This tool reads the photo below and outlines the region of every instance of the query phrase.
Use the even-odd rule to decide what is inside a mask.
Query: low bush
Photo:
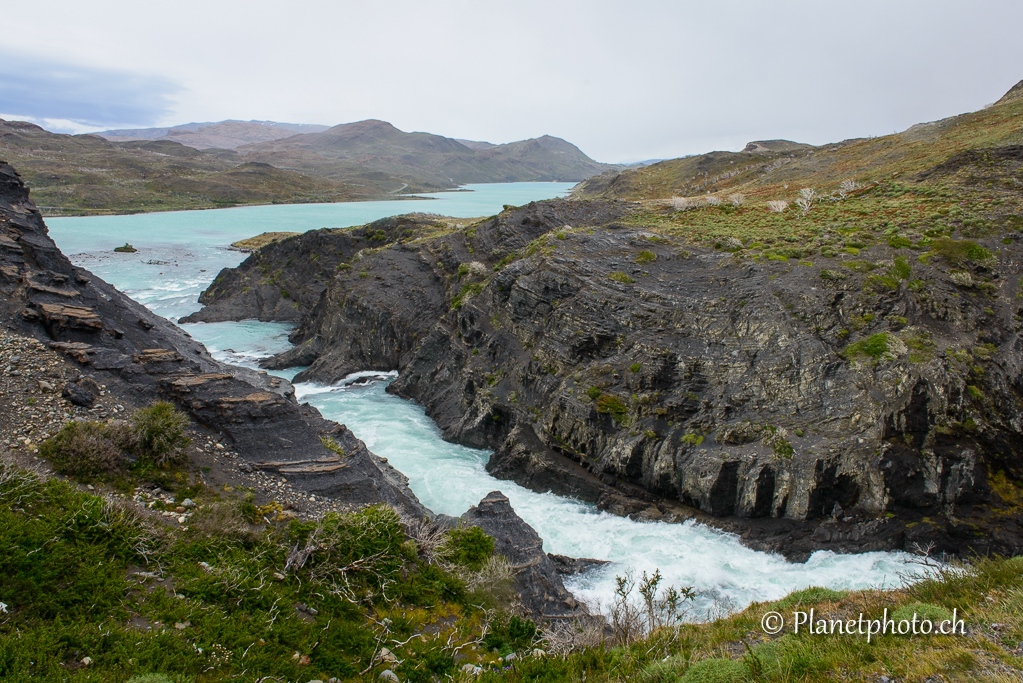
[[[889,335],[886,333],[878,333],[849,345],[839,354],[848,359],[852,359],[864,356],[878,359],[889,350]]]
[[[632,284],[636,281],[625,273],[621,271],[614,271],[607,276],[608,278],[621,283],[626,284]]]
[[[600,413],[609,414],[613,417],[617,417],[624,416],[627,411],[625,404],[615,396],[607,394],[600,394],[597,399],[597,411]]]
[[[102,423],[93,421],[69,422],[55,435],[40,445],[40,453],[51,462],[55,470],[63,474],[85,480],[124,473],[127,469],[142,470],[164,468],[180,458],[184,448],[191,441],[184,435],[189,418],[169,403],[160,402],[136,411],[127,422],[117,421]]]
[[[446,559],[456,564],[475,570],[480,570],[486,561],[494,553],[494,539],[477,526],[468,526],[470,527],[452,529],[448,534],[449,539],[443,553]]]
[[[929,248],[931,253],[942,257],[952,265],[965,265],[971,263],[978,263],[990,260],[994,255],[985,248],[970,240],[956,240],[945,237],[934,239]]]
[[[74,421],[68,423],[55,435],[40,445],[40,454],[49,460],[56,471],[62,474],[86,480],[99,476],[114,473],[124,467],[124,459],[121,451],[111,437],[111,429],[105,424],[93,421],[81,422]]]
[[[778,608],[793,608],[797,606],[809,606],[826,601],[836,601],[840,600],[848,595],[848,591],[838,591],[818,586],[813,586],[802,590],[795,591],[779,602],[775,603]]]
[[[163,467],[177,457],[190,442],[184,431],[188,423],[188,417],[168,402],[158,402],[150,406],[136,411],[130,419],[131,429],[126,446],[141,459],[147,460],[158,467]]]
[[[657,258],[655,253],[648,250],[640,251],[635,260],[636,264],[646,264],[654,262]]]

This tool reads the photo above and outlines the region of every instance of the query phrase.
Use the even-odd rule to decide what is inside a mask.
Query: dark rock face
[[[243,458],[254,467],[278,472],[317,494],[339,498],[354,505],[386,502],[416,516],[428,513],[408,487],[406,478],[367,450],[346,427],[324,420],[314,408],[296,403],[290,383],[263,373],[220,363],[181,330],[86,271],[73,266],[49,238],[45,224],[14,169],[0,161],[0,319],[21,334],[47,340],[82,365],[112,391],[133,394],[146,401],[172,400],[202,425],[224,434]],[[94,396],[85,388],[71,383],[64,390],[74,402],[87,406]]]
[[[617,223],[632,209],[620,203],[549,201],[514,209],[463,230],[382,247],[336,275],[294,335],[297,347],[271,361],[276,366],[310,364],[299,378],[330,382],[361,369],[400,370],[389,390],[423,404],[450,441],[496,449],[488,469],[532,488],[579,496],[615,513],[647,519],[698,519],[739,532],[750,546],[777,549],[796,559],[820,547],[848,552],[935,544],[937,551],[1014,553],[1023,548],[1015,483],[1023,479],[1023,345],[1013,304],[1023,270],[1020,236],[979,242],[996,256],[983,263],[954,263],[939,256],[911,263],[912,276],[872,289],[869,270],[890,264],[902,253],[885,244],[864,248],[859,256],[815,254],[813,268],[787,261],[747,259]],[[950,271],[967,268],[999,297],[952,281]],[[854,351],[871,342],[873,355]]]
[[[68,383],[62,390],[62,395],[75,405],[87,407],[93,404],[95,397],[92,393],[81,387],[72,383]]]
[[[563,570],[573,563],[598,562],[553,556],[563,560],[557,563],[542,550],[542,538],[515,513],[506,496],[498,491],[490,493],[460,517],[465,525],[476,526],[495,539],[495,553],[505,556],[515,572],[514,586],[522,600],[523,606],[534,618],[545,618],[588,617],[589,613],[585,606],[575,600],[563,584],[560,573],[579,573]]]

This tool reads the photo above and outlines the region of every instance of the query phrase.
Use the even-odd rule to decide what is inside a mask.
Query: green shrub
[[[596,400],[600,396],[602,392],[601,392],[600,388],[594,386],[590,386],[586,391],[586,395],[592,400]]]
[[[453,309],[460,309],[464,304],[464,302],[479,294],[483,290],[484,286],[482,283],[466,283],[461,289],[458,295],[453,299],[452,306]]]
[[[772,444],[772,448],[775,455],[777,457],[788,459],[792,459],[794,452],[794,448],[788,440],[784,438],[776,438]]]
[[[843,266],[857,272],[862,272],[864,273],[869,272],[877,268],[876,264],[865,260],[851,260],[842,263]]]
[[[681,443],[694,447],[698,447],[704,439],[703,435],[699,435],[691,432],[684,435],[680,438]]]
[[[839,353],[844,357],[848,359],[864,356],[878,359],[889,350],[889,335],[886,333],[879,333],[849,345]]]
[[[636,373],[640,372],[641,368],[642,367],[640,363],[635,363],[631,365],[630,366],[630,371],[634,373]]]
[[[911,276],[912,272],[911,268],[906,257],[897,257],[894,262],[893,266],[889,270],[889,274],[901,280],[906,280]]]
[[[597,399],[597,412],[605,414],[609,414],[613,417],[620,417],[626,415],[627,409],[623,402],[615,396],[607,394],[600,394]]]
[[[533,645],[536,635],[536,627],[531,619],[523,619],[517,616],[512,616],[506,621],[500,620],[493,624],[490,632],[484,637],[483,642],[484,647],[489,650],[496,650],[499,656],[505,656],[513,652],[527,649]]]
[[[909,248],[912,244],[910,240],[903,237],[894,236],[888,239],[890,247],[898,249],[905,248]]]
[[[168,402],[158,402],[148,407],[139,410],[130,418],[131,430],[131,442],[128,448],[141,459],[147,460],[153,464],[162,467],[175,459],[191,441],[185,436],[185,428],[189,422],[187,416]]]
[[[872,291],[889,290],[893,291],[899,288],[899,280],[888,275],[869,275],[864,282],[864,291]]]
[[[647,264],[655,261],[657,257],[655,253],[648,250],[640,251],[635,260],[636,264]]]
[[[469,267],[467,263],[461,263],[458,267],[456,273],[458,279],[460,280],[469,273]]]
[[[406,538],[396,511],[391,506],[377,505],[349,514],[327,513],[315,529],[317,536],[317,549],[310,560],[310,566],[342,567],[349,566],[362,559],[366,579],[373,585],[393,576],[404,564],[404,552],[402,546]],[[314,528],[312,524],[304,525],[293,523],[290,532],[303,541]],[[365,558],[372,558],[372,562],[365,562]]]
[[[474,570],[479,570],[494,551],[494,538],[488,535],[480,528],[475,525],[463,528],[455,528],[448,532],[448,541],[445,556],[450,561]]]
[[[608,278],[624,284],[632,284],[636,281],[625,273],[621,271],[614,271],[607,276]]]
[[[967,385],[967,391],[972,398],[977,399],[983,399],[983,394],[979,388],[973,385]]]
[[[677,683],[686,664],[685,658],[676,656],[661,660],[656,660],[643,668],[636,677],[637,683]]]
[[[937,238],[930,246],[930,252],[943,257],[950,263],[954,265],[965,265],[971,262],[983,262],[991,259],[993,255],[990,251],[970,240],[956,240],[949,238]]]
[[[98,422],[72,422],[66,424],[57,434],[40,444],[40,454],[50,461],[56,471],[69,476],[86,479],[115,472],[121,467],[123,460],[120,450],[111,438],[110,427]]]
[[[751,680],[750,668],[743,662],[722,658],[702,660],[691,666],[678,683],[740,683]]]

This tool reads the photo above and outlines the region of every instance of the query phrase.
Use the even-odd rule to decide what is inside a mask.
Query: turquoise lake
[[[566,584],[577,596],[595,606],[612,604],[615,574],[660,570],[667,583],[698,588],[694,619],[743,607],[754,601],[780,598],[790,591],[817,584],[839,590],[896,584],[920,567],[905,562],[905,554],[876,552],[847,556],[821,550],[801,565],[742,546],[736,537],[700,525],[638,522],[600,512],[593,505],[548,493],[537,493],[489,475],[483,468],[491,452],[446,443],[422,407],[384,392],[393,375],[361,386],[296,384],[297,397],[317,407],[326,417],[347,425],[374,452],[384,457],[409,477],[411,488],[425,505],[435,511],[457,516],[493,489],[506,493],[518,513],[542,535],[547,552],[610,560],[611,566],[572,578]],[[435,193],[432,200],[309,205],[283,205],[125,216],[47,219],[52,237],[73,262],[92,271],[159,314],[174,320],[199,308],[197,297],[222,268],[238,265],[247,255],[227,248],[231,242],[269,231],[304,231],[326,227],[348,227],[400,213],[425,212],[465,218],[496,214],[506,204],[516,205],[564,195],[573,185],[566,183],[515,183],[467,186],[468,192]],[[259,359],[288,348],[289,325],[244,321],[182,326],[220,360],[253,367]],[[111,250],[128,241],[140,251],[134,254],[115,254]],[[276,373],[291,379],[297,370]]]

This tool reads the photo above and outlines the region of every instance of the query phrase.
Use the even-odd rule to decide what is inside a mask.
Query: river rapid
[[[746,549],[735,536],[692,523],[637,522],[598,511],[593,505],[549,493],[536,493],[509,481],[495,479],[483,469],[491,452],[445,442],[421,406],[386,393],[385,387],[397,374],[357,373],[334,387],[305,382],[295,386],[298,398],[317,407],[325,417],[347,425],[366,445],[409,477],[411,488],[427,508],[457,517],[491,491],[504,491],[519,515],[539,532],[547,552],[612,561],[612,565],[568,579],[565,584],[576,596],[594,606],[608,606],[613,598],[615,576],[631,570],[637,575],[659,569],[667,584],[697,588],[692,618],[706,618],[745,607],[752,602],[776,599],[808,585],[842,589],[898,585],[919,566],[907,563],[905,554],[875,552],[851,556],[818,550],[805,564],[789,563],[780,556]],[[155,312],[173,321],[198,309],[197,297],[223,267],[235,267],[247,255],[229,248],[229,243],[269,231],[301,232],[324,227],[349,227],[387,216],[417,211],[466,218],[495,214],[504,206],[565,195],[571,183],[513,183],[466,186],[470,191],[428,194],[433,200],[273,206],[121,216],[47,219],[51,236],[76,265],[87,268]],[[289,325],[246,321],[182,325],[221,361],[254,367],[259,359],[288,348]],[[111,250],[127,241],[139,250],[133,254],[116,254]],[[298,369],[275,373],[290,380]]]

